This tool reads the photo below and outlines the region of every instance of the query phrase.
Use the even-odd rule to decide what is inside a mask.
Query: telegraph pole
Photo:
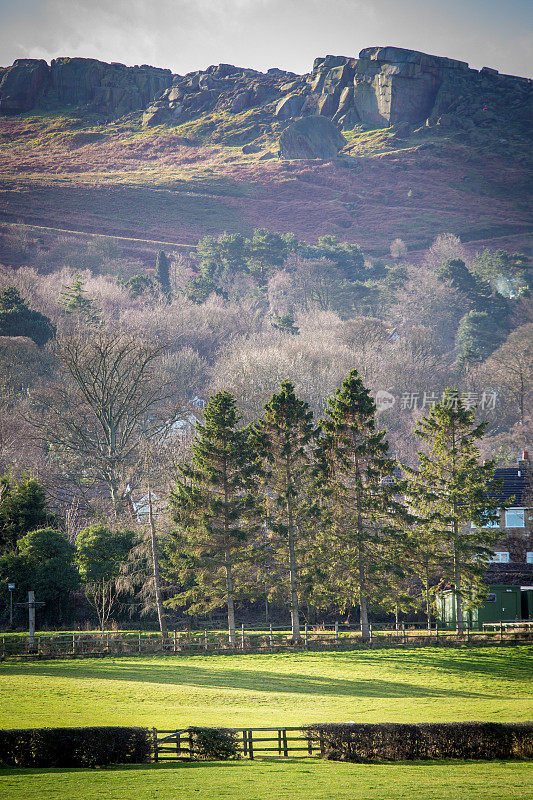
[[[10,594],[10,610],[9,625],[11,629],[13,626],[13,593],[16,587],[14,582],[10,582],[8,583],[8,587]]]
[[[46,603],[35,601],[35,592],[32,590],[28,590],[28,603],[17,603],[18,606],[28,607],[29,635],[29,646],[30,650],[33,650],[35,645],[35,610],[37,606],[42,606]]]

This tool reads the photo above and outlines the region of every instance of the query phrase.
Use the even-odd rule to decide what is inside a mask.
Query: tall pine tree
[[[180,466],[177,482],[171,498],[174,519],[178,524],[178,530],[174,537],[173,554],[170,559],[186,582],[182,594],[174,598],[176,605],[193,601],[192,610],[208,610],[227,605],[229,641],[233,646],[236,642],[234,605],[236,592],[236,578],[243,569],[249,537],[256,530],[255,499],[253,492],[253,483],[256,467],[252,449],[249,444],[249,431],[238,428],[239,418],[234,397],[229,392],[223,391],[211,397],[204,412],[204,423],[197,423],[195,439],[192,444],[192,463]]]
[[[263,417],[254,426],[255,442],[262,459],[267,509],[266,517],[268,526],[273,536],[274,547],[286,565],[290,595],[292,641],[300,640],[299,599],[299,579],[300,557],[305,549],[304,541],[314,509],[309,494],[313,453],[312,444],[315,431],[312,422],[312,415],[306,403],[296,397],[292,383],[283,380],[279,393],[274,393],[266,405]]]
[[[464,625],[463,600],[470,601],[473,592],[480,583],[491,548],[500,535],[500,531],[484,527],[497,518],[493,461],[480,463],[477,443],[482,437],[487,423],[475,424],[476,409],[466,409],[457,391],[447,390],[441,402],[435,404],[428,414],[418,422],[415,433],[426,444],[428,452],[418,452],[419,468],[411,473],[410,487],[411,505],[425,526],[425,534],[430,540],[422,549],[442,554],[440,563],[443,573],[453,583],[457,629],[462,633]]]
[[[170,267],[169,260],[164,251],[159,251],[156,260],[156,277],[162,292],[169,300],[171,296]]]
[[[356,370],[352,370],[327,405],[318,452],[324,495],[331,512],[331,523],[328,527],[322,546],[327,565],[329,593],[338,606],[345,610],[359,605],[362,637],[367,640],[369,633],[368,609],[371,601],[380,597],[383,575],[387,572],[392,554],[398,550],[393,545],[401,535],[402,522],[408,515],[396,496],[400,488],[394,481],[395,461],[388,456],[389,445],[385,438],[385,432],[376,430],[375,419],[376,407],[368,389],[364,386]]]

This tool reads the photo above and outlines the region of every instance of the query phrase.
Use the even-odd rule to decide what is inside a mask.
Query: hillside
[[[85,59],[56,59],[49,67],[45,62],[25,60],[0,71],[0,200],[3,243],[0,259],[9,264],[21,263],[21,256],[6,241],[20,224],[38,226],[33,233],[45,248],[65,231],[121,237],[116,243],[125,257],[137,257],[149,264],[161,243],[186,250],[205,234],[248,232],[259,226],[295,234],[309,242],[328,232],[361,245],[369,255],[385,255],[393,238],[403,238],[414,257],[442,231],[453,232],[475,248],[491,243],[511,250],[527,248],[532,227],[527,195],[530,172],[528,115],[531,105],[531,82],[485,69],[477,72],[464,63],[391,47],[363,49],[358,59],[333,56],[317,59],[310,74],[300,76],[274,69],[264,73],[223,64],[183,76],[145,66],[132,68]]]

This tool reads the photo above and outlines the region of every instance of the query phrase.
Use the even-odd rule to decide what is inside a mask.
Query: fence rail
[[[195,632],[173,630],[165,639],[160,633],[143,631],[119,632],[83,632],[48,634],[36,634],[32,642],[28,636],[3,635],[0,642],[0,658],[41,658],[172,653],[272,652],[284,649],[306,650],[351,649],[363,646],[377,647],[461,643],[517,643],[533,641],[533,622],[497,622],[484,625],[482,630],[473,630],[466,626],[463,632],[444,629],[434,624],[429,629],[402,625],[395,629],[370,625],[368,638],[363,641],[360,630],[350,630],[337,624],[330,629],[304,627],[299,642],[293,642],[289,629],[252,630],[241,626],[233,644],[228,641],[227,631],[204,630]]]
[[[293,727],[275,728],[229,728],[225,729],[237,735],[237,744],[242,757],[253,760],[257,755],[270,758],[287,758],[296,752],[301,758],[304,753],[306,757],[324,754],[324,747],[321,738],[318,746],[299,728]],[[193,733],[191,729],[167,730],[158,730],[153,728],[153,758],[155,762],[191,758],[194,752]]]

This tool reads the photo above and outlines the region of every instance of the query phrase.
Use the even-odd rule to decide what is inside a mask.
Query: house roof
[[[484,577],[484,582],[489,585],[533,585],[533,564],[511,562],[507,563],[490,564]]]
[[[518,466],[508,467],[496,468],[495,473],[495,480],[503,482],[500,490],[493,495],[502,505],[523,506],[531,492],[531,478],[524,467]]]

